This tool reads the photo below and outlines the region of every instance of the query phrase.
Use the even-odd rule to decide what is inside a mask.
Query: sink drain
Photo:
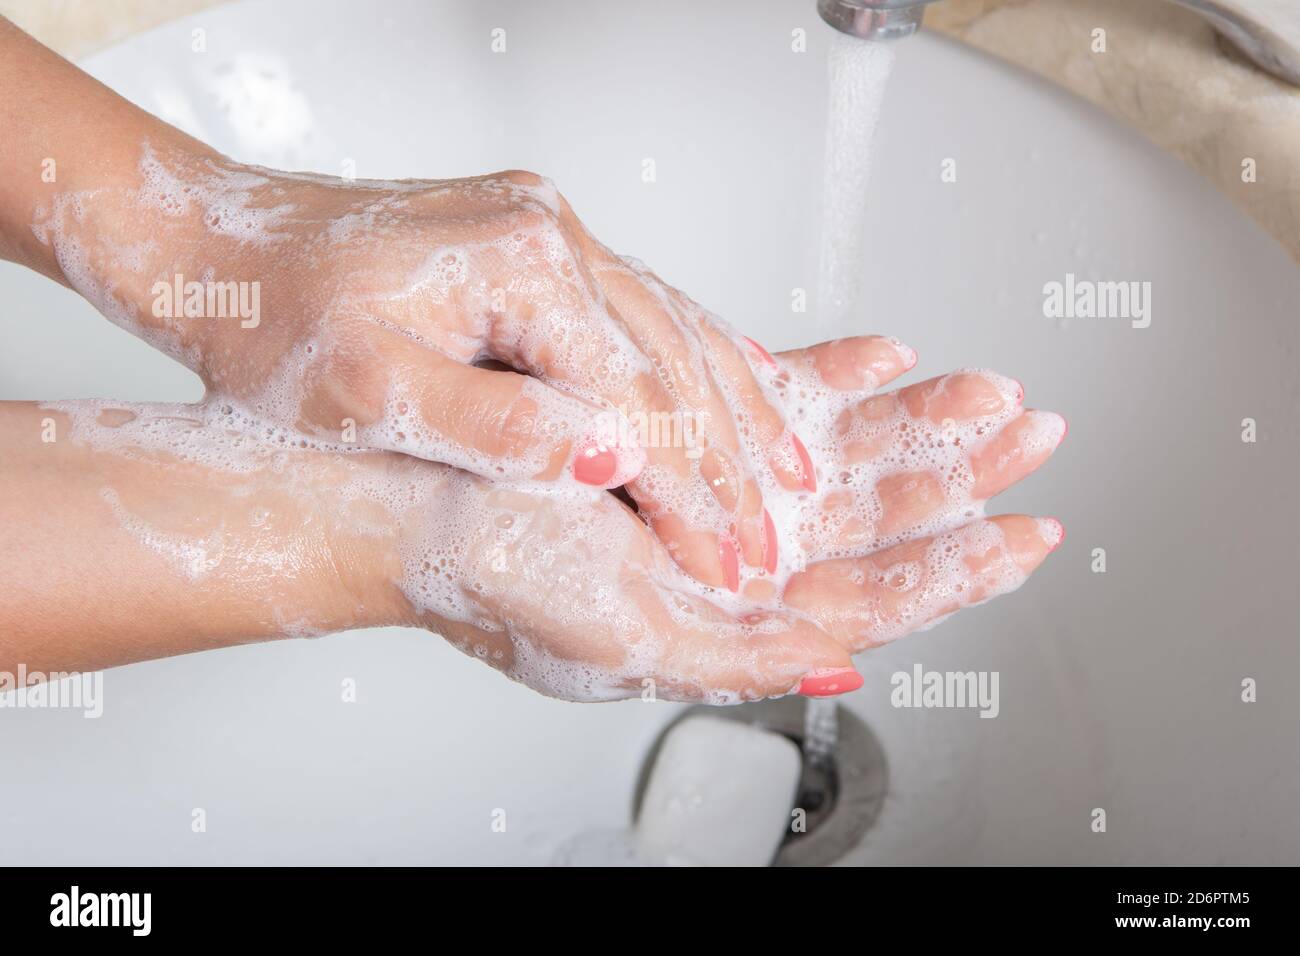
[[[879,816],[888,786],[888,770],[884,751],[871,729],[842,705],[835,708],[838,736],[835,748],[829,754],[810,757],[803,745],[808,700],[802,697],[793,696],[723,708],[696,705],[684,711],[662,731],[644,760],[638,777],[633,804],[633,820],[639,817],[644,792],[665,736],[678,722],[698,714],[755,725],[791,739],[804,756],[797,797],[793,808],[804,811],[802,832],[791,826],[774,859],[772,866],[823,866],[836,862],[857,846]]]

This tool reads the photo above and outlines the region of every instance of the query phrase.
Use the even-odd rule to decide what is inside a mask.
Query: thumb
[[[675,636],[661,664],[665,686],[682,692],[683,699],[701,699],[713,703],[733,703],[797,693],[815,697],[833,696],[857,689],[863,684],[847,650],[814,623],[792,615],[772,614],[740,624],[723,637],[714,631],[693,631]]]
[[[626,419],[615,409],[597,407],[526,375],[465,365],[439,353],[418,348],[408,365],[393,368],[394,381],[380,421],[366,428],[365,439],[378,446],[451,465],[493,480],[577,481],[593,487],[614,488],[633,480],[645,466],[645,455]]]

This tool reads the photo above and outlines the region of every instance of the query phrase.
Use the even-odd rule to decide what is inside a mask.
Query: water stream
[[[860,312],[861,281],[864,271],[864,239],[874,139],[887,82],[895,60],[894,46],[887,42],[870,42],[837,32],[832,42],[828,59],[828,102],[822,199],[817,308],[818,325],[840,329]],[[831,758],[838,737],[835,699],[813,699],[808,702],[805,721],[804,756],[809,762],[819,763]]]

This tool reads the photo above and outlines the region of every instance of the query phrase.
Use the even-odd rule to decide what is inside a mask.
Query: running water
[[[820,325],[827,327],[852,316],[857,308],[863,267],[863,242],[873,142],[888,78],[896,57],[890,42],[870,42],[837,32],[829,52],[829,88],[825,150],[817,308]]]
[[[805,762],[814,766],[819,766],[833,763],[833,756],[838,740],[838,702],[833,698],[811,698],[806,702],[804,718],[804,737],[802,745],[802,752]]]
[[[852,317],[858,309],[864,255],[863,244],[873,144],[886,85],[896,57],[891,43],[871,42],[837,32],[828,55],[829,82],[817,303],[819,322],[823,327],[836,326]],[[837,704],[834,699],[809,699],[806,706],[803,751],[806,760],[817,765],[830,759],[836,747],[838,734]]]

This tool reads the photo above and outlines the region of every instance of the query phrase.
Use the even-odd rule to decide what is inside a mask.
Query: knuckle
[[[510,169],[500,172],[499,177],[514,185],[535,188],[548,182],[546,178],[536,173],[520,169]]]

